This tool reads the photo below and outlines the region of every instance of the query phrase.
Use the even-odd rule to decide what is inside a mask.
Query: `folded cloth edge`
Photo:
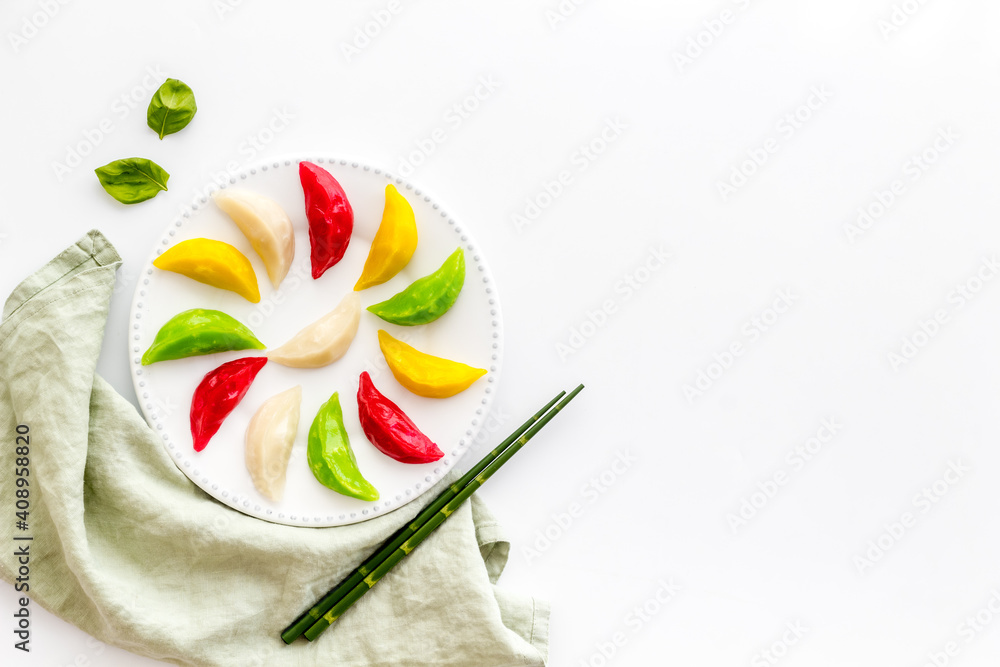
[[[91,229],[86,234],[16,286],[5,303],[3,313],[4,323],[10,318],[23,306],[46,289],[73,272],[75,268],[94,260],[97,266],[108,266],[121,264],[121,257],[105,236],[98,229]]]

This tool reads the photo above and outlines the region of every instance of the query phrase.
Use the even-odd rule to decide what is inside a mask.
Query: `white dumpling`
[[[294,257],[295,243],[294,232],[290,218],[278,203],[264,196],[244,190],[228,188],[214,192],[213,198],[217,205],[230,216],[249,241],[264,264],[272,285],[277,289],[288,272]]]
[[[272,397],[264,402],[250,420],[245,437],[245,455],[246,465],[255,486],[262,494],[274,501],[280,500],[284,490],[288,463],[298,426],[302,393],[301,386],[296,386]]]
[[[341,358],[349,348],[358,330],[361,312],[361,300],[357,292],[349,292],[333,311],[301,330],[286,343],[268,353],[268,359],[282,365],[298,368],[318,368],[329,364]]]

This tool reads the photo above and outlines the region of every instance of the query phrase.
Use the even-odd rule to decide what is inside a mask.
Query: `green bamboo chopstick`
[[[569,394],[491,462],[435,514],[428,519],[416,532],[402,543],[354,587],[315,622],[303,635],[309,640],[314,640],[378,582],[390,570],[401,560],[418,546],[502,466],[583,389],[582,383]]]
[[[508,447],[546,413],[566,392],[562,391],[516,430],[459,479],[448,487],[410,522],[399,529],[375,552],[356,569],[309,609],[282,631],[281,638],[288,645],[299,637],[352,589],[362,582],[367,575],[419,529],[429,518],[436,514],[472,480],[478,475]]]

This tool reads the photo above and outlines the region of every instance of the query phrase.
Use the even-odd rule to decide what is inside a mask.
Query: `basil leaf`
[[[167,182],[170,176],[165,170],[154,162],[144,158],[127,158],[114,161],[94,170],[101,184],[110,195],[123,204],[134,204],[153,198],[161,191],[167,191]]]
[[[147,125],[158,134],[161,141],[165,135],[176,133],[188,125],[197,111],[197,107],[192,89],[186,84],[176,79],[168,78],[154,94],[147,110]]]

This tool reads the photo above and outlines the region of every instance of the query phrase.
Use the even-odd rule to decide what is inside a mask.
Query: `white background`
[[[123,349],[127,312],[139,265],[177,211],[229,164],[299,152],[344,155],[399,172],[402,160],[421,162],[409,178],[445,203],[476,235],[495,273],[505,313],[506,357],[495,413],[500,438],[558,389],[584,381],[588,390],[482,492],[513,539],[504,585],[552,600],[551,665],[921,665],[954,641],[948,664],[993,665],[1000,650],[1000,622],[986,606],[999,588],[997,405],[1000,400],[1000,280],[989,264],[1000,250],[996,189],[1000,107],[996,2],[969,0],[894,1],[725,0],[672,2],[588,0],[560,17],[557,0],[492,4],[435,1],[351,3],[233,1],[58,3],[11,0],[0,22],[3,158],[0,164],[2,294],[90,228],[101,228],[125,258],[99,369],[123,394],[132,395]],[[3,664],[154,664],[97,642],[35,607],[33,653],[25,660],[0,621]],[[92,169],[132,154],[152,158],[171,171],[170,190],[141,205],[123,207],[102,192]],[[194,88],[200,109],[190,128],[161,142],[145,127],[144,106],[164,76],[181,78]],[[816,435],[825,419],[839,426],[807,463],[792,452]],[[357,36],[374,14],[392,19],[365,42]],[[938,484],[934,503],[918,495],[946,477],[950,464],[966,471]],[[649,250],[662,247],[672,259],[648,272]],[[88,153],[66,174],[53,167],[77,150]],[[883,214],[851,232],[861,206]],[[783,290],[792,304],[782,315],[767,310]],[[278,133],[267,130],[278,112],[292,117]],[[3,586],[0,609],[14,610],[15,594]],[[885,531],[908,513],[914,519],[893,537]],[[684,394],[703,372],[701,395]]]

